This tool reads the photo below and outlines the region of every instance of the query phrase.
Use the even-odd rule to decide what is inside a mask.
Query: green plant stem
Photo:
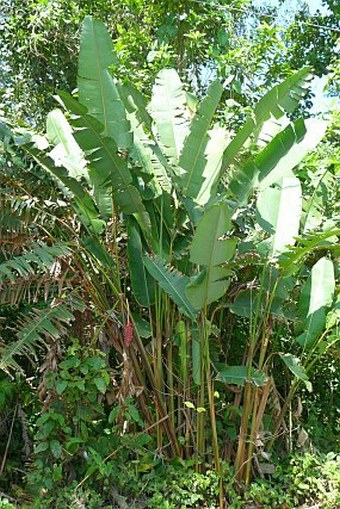
[[[246,440],[247,433],[248,427],[248,423],[249,413],[251,408],[252,394],[252,386],[250,381],[246,380],[245,383],[245,389],[243,411],[241,421],[239,436],[238,447],[235,460],[235,476],[236,480],[241,481],[243,480],[243,475],[245,464]]]
[[[156,406],[156,410],[160,413],[161,417],[161,422],[157,426],[163,423],[166,432],[171,445],[174,456],[180,456],[180,448],[175,431],[170,421],[169,416],[166,411],[166,408],[160,393],[155,389],[153,392]],[[142,362],[146,370],[146,373],[152,388],[154,389],[156,388],[156,384],[153,371],[150,364],[149,360],[142,341],[139,335],[135,324],[132,315],[130,315],[130,320],[134,325],[135,334],[138,351],[141,356]]]
[[[210,336],[206,335],[206,371],[207,387],[210,415],[212,433],[213,445],[215,468],[220,480],[219,499],[219,503],[220,509],[223,509],[224,505],[224,500],[222,476],[222,471],[219,450],[217,430],[216,421],[215,402],[214,395],[214,389],[213,382],[211,378],[210,358],[209,347],[209,337]]]
[[[235,475],[238,481],[242,481],[246,463],[251,463],[251,446],[247,450],[245,437],[247,436],[249,418],[252,407],[252,396],[253,392],[251,382],[251,375],[253,364],[253,362],[258,336],[257,328],[260,317],[261,302],[264,285],[267,264],[265,263],[262,270],[260,284],[260,289],[257,298],[255,314],[254,320],[251,312],[250,335],[250,342],[247,357],[247,378],[245,388],[244,402],[239,437],[238,447],[235,462]]]
[[[169,393],[168,400],[168,406],[170,414],[170,418],[173,426],[175,429],[175,413],[174,390],[173,366],[173,349],[172,342],[170,339],[167,349],[167,392]]]
[[[245,466],[245,484],[247,487],[250,483],[251,477],[251,470],[252,460],[255,442],[256,436],[256,423],[257,411],[259,403],[259,388],[255,387],[253,391],[253,405],[252,418],[251,427],[249,435],[249,443],[248,447],[247,460]]]
[[[205,438],[204,427],[205,417],[204,412],[199,412],[197,416],[197,449],[196,470],[201,473],[202,469],[202,465],[201,462],[204,457],[205,449]],[[202,338],[201,338],[200,361],[200,384],[198,394],[198,407],[204,408],[205,402],[205,378],[204,355],[204,348],[202,344]]]

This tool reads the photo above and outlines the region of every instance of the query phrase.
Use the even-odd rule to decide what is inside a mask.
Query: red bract
[[[124,338],[124,342],[127,347],[131,344],[133,337],[133,326],[131,322],[129,322],[125,325]]]

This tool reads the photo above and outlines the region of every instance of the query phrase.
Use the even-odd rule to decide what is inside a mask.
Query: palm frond
[[[65,284],[65,280],[69,286],[69,280],[73,277],[73,273],[69,269],[69,264],[67,260],[71,254],[70,249],[64,244],[60,243],[53,246],[41,245],[31,245],[28,243],[24,248],[20,247],[22,253],[14,256],[0,263],[0,301],[2,304],[7,303],[14,305],[24,300],[27,302],[36,302],[41,299],[45,301],[52,296],[61,296]],[[9,252],[7,241],[6,244],[7,249],[3,249],[5,256],[8,256]]]
[[[17,329],[17,340],[10,344],[3,346],[0,350],[0,369],[6,371],[13,369],[21,369],[16,359],[16,357],[25,356],[32,360],[36,357],[36,347],[47,347],[48,342],[57,340],[67,332],[68,326],[74,318],[72,311],[76,309],[83,309],[83,305],[81,301],[72,299],[68,301],[64,299],[52,301],[51,305],[47,308],[41,309],[33,309],[27,316],[22,316]]]
[[[59,258],[67,256],[70,256],[70,249],[64,244],[60,243],[53,246],[42,245],[34,246],[29,251],[4,262],[0,264],[0,284],[4,284],[5,280],[15,281],[18,276],[22,278],[29,277],[38,271],[43,272],[51,272],[56,269],[56,263]]]

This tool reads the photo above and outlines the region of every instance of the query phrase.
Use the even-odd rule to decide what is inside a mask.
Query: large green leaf
[[[160,286],[178,306],[179,311],[194,321],[198,311],[192,306],[187,297],[185,292],[185,288],[189,282],[189,278],[174,269],[167,266],[160,257],[154,257],[147,256],[143,257],[144,264],[149,272],[158,282]]]
[[[161,145],[164,149],[165,154],[177,163],[183,147],[184,140],[188,134],[189,130],[189,124],[185,106],[186,102],[186,96],[183,89],[183,85],[177,73],[174,69],[164,69],[157,75],[153,90],[150,106],[150,113],[155,122],[155,126],[158,134]]]
[[[273,87],[256,105],[253,113],[250,115],[245,124],[233,139],[226,149],[224,154],[222,166],[222,174],[241,150],[250,136],[259,132],[264,122],[268,120],[272,117],[278,119],[286,113],[292,113],[306,93],[307,88],[311,78],[310,68],[305,67],[288,78],[280,84]]]
[[[298,379],[303,381],[306,385],[309,391],[310,389],[311,391],[312,387],[305,369],[304,368],[301,364],[300,360],[297,357],[290,354],[280,354],[280,357],[285,364],[288,368]]]
[[[203,175],[207,161],[205,153],[209,137],[207,133],[213,117],[221,97],[223,90],[222,86],[218,81],[214,81],[210,86],[205,97],[202,102],[195,115],[190,126],[190,131],[185,140],[178,164],[185,172],[179,179],[180,186],[184,195],[190,198],[196,198],[200,192],[204,179]]]
[[[289,172],[295,168],[309,152],[317,146],[324,136],[327,128],[327,122],[319,119],[308,119],[303,121],[300,119],[293,124],[287,127],[283,132],[278,134],[273,140],[264,150],[257,160],[257,165],[260,171],[259,178],[259,188],[263,189],[282,178],[289,175]],[[293,142],[291,129],[294,130],[295,137]],[[280,158],[277,157],[280,153]]]
[[[322,307],[329,307],[332,303],[335,286],[334,269],[333,262],[329,259],[323,256],[313,267],[311,273],[311,287],[308,312],[308,316],[312,314]]]
[[[237,165],[230,182],[230,189],[237,199],[239,203],[244,204],[253,190],[258,187],[263,190],[270,185],[285,177],[293,177],[292,171],[301,161],[309,151],[317,145],[324,135],[326,127],[326,123],[317,119],[311,119],[304,122],[300,119],[287,127],[280,133],[274,137],[271,141],[255,158],[251,158],[243,165]]]
[[[64,192],[69,197],[70,191],[73,195],[75,208],[79,215],[79,217],[83,224],[98,234],[103,230],[104,222],[99,218],[99,214],[95,204],[91,196],[79,181],[69,176],[68,171],[63,167],[57,167],[50,158],[46,157],[43,153],[35,148],[30,143],[22,147],[26,152],[30,154],[41,167],[46,171],[52,174],[60,183]]]
[[[216,124],[208,133],[209,139],[207,143],[204,156],[205,158],[205,166],[203,172],[203,181],[198,195],[194,200],[201,206],[205,205],[210,199],[212,197],[216,195],[216,185],[218,182],[218,178],[222,163],[223,153],[228,142],[229,138],[229,132],[224,128]]]
[[[143,216],[144,208],[140,195],[136,187],[132,183],[132,178],[125,160],[117,154],[117,147],[113,139],[108,137],[103,134],[103,126],[95,118],[88,114],[86,108],[68,94],[64,92],[59,92],[59,95],[64,105],[72,115],[71,122],[74,129],[74,135],[78,143],[85,153],[89,162],[89,177],[94,189],[94,195],[99,209],[104,217],[109,217],[112,213],[112,191],[118,209],[125,214],[130,214],[137,213]]]
[[[301,364],[300,360],[296,357],[290,354],[285,353],[287,354],[280,354],[280,357],[282,360],[294,375],[298,378],[302,380],[307,381],[308,379],[307,373]]]
[[[295,237],[298,236],[302,206],[302,195],[300,181],[296,177],[291,178],[283,178],[276,188],[272,187],[265,189],[259,194],[257,202],[257,210],[258,222],[263,229],[272,235],[270,255],[274,256],[283,251],[287,245],[293,245],[295,242]]]
[[[98,120],[104,126],[104,130],[103,134],[113,138],[119,148],[128,149],[132,143],[132,135],[130,131],[130,126],[127,120],[124,105],[120,98],[117,87],[107,67],[112,66],[116,61],[113,50],[113,44],[110,36],[105,26],[101,21],[94,19],[90,16],[86,16],[83,22],[80,40],[80,48],[78,74],[78,84],[79,100],[87,109],[89,114]]]
[[[143,249],[142,242],[138,225],[132,220],[130,220],[128,226],[128,249],[129,269],[132,287],[133,292],[138,303],[142,306],[150,307],[154,300],[154,283],[143,261],[144,250]]]
[[[238,293],[233,303],[229,304],[228,306],[232,312],[239,316],[250,318],[257,312],[263,315],[269,313],[282,319],[285,316],[283,304],[286,296],[279,295],[277,291],[274,297],[272,297],[269,307],[268,297],[268,293],[267,291],[261,294],[261,302],[259,303],[260,294],[258,290],[245,289],[239,292]]]
[[[239,316],[247,317],[251,319],[253,314],[258,313],[263,316],[268,313],[281,318],[285,316],[285,311],[284,304],[290,296],[292,290],[296,284],[295,278],[280,278],[280,271],[272,264],[268,264],[265,272],[261,278],[261,288],[251,282],[249,283],[249,287],[238,291],[232,303],[227,304],[231,311]]]
[[[165,168],[157,157],[153,148],[156,144],[154,137],[151,130],[152,119],[146,109],[147,100],[143,95],[130,84],[118,84],[120,96],[124,102],[128,118],[131,124],[134,142],[132,150],[130,152],[131,157],[136,163],[142,167],[144,172],[154,177],[151,183],[155,197],[161,194],[162,189],[167,192],[171,192],[172,186],[171,182]]]
[[[112,272],[117,272],[117,268],[115,262],[110,253],[107,249],[105,245],[105,241],[103,242],[100,237],[94,236],[81,236],[81,244],[86,250],[89,255],[101,263],[101,265],[107,269]]]
[[[216,376],[216,380],[220,381],[227,384],[244,386],[248,378],[248,370],[247,366],[223,366],[221,363],[216,365],[218,372]],[[268,377],[265,373],[259,370],[252,368],[250,377],[249,381],[254,385],[259,387],[264,385],[268,381]]]
[[[229,208],[225,202],[220,202],[207,208],[199,222],[190,249],[190,260],[194,263],[203,267],[203,271],[188,284],[187,289],[187,294],[190,301],[195,308],[201,309],[210,303],[220,298],[225,292],[228,286],[229,282],[226,277],[230,275],[230,270],[221,265],[231,259],[234,254],[236,247],[236,240],[224,238],[225,234],[231,228],[230,213]]]
[[[300,306],[302,313],[302,318],[305,322],[305,330],[297,339],[298,343],[305,348],[308,348],[317,338],[322,332],[326,323],[326,310],[332,303],[335,287],[334,269],[333,262],[324,256],[312,268],[311,273],[301,293]]]
[[[143,125],[148,132],[151,131],[152,125],[152,119],[148,111],[147,112],[148,101],[147,97],[142,94],[139,90],[126,79],[125,78],[124,83],[120,82],[117,82],[117,87],[121,98],[124,103],[125,108],[128,114],[134,114],[136,118],[137,125]]]
[[[48,114],[46,123],[47,131],[47,135],[50,142],[54,147],[49,153],[49,155],[54,162],[56,166],[62,166],[67,169],[70,176],[79,180],[83,177],[88,178],[86,167],[87,163],[81,149],[75,139],[74,140],[72,129],[61,110],[56,109]]]

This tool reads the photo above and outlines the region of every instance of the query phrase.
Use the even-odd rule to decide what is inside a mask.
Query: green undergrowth
[[[47,491],[33,503],[15,506],[4,499],[0,500],[0,509],[13,509],[18,506],[22,509],[65,509],[107,509],[111,508],[160,509],[192,509],[197,508],[216,509],[219,489],[219,481],[215,472],[209,470],[204,474],[197,473],[190,464],[162,464],[152,470],[141,475],[137,483],[133,465],[131,465],[131,477],[127,477],[129,469],[123,469],[124,475],[101,483],[90,484],[77,490],[75,485]],[[275,466],[275,472],[261,479],[256,479],[243,494],[233,486],[233,470],[225,464],[223,473],[225,498],[229,509],[246,509],[250,508],[273,509],[294,509],[303,505],[310,506],[316,505],[320,509],[340,509],[340,457],[332,453],[325,454],[313,453],[301,453],[292,455]]]

